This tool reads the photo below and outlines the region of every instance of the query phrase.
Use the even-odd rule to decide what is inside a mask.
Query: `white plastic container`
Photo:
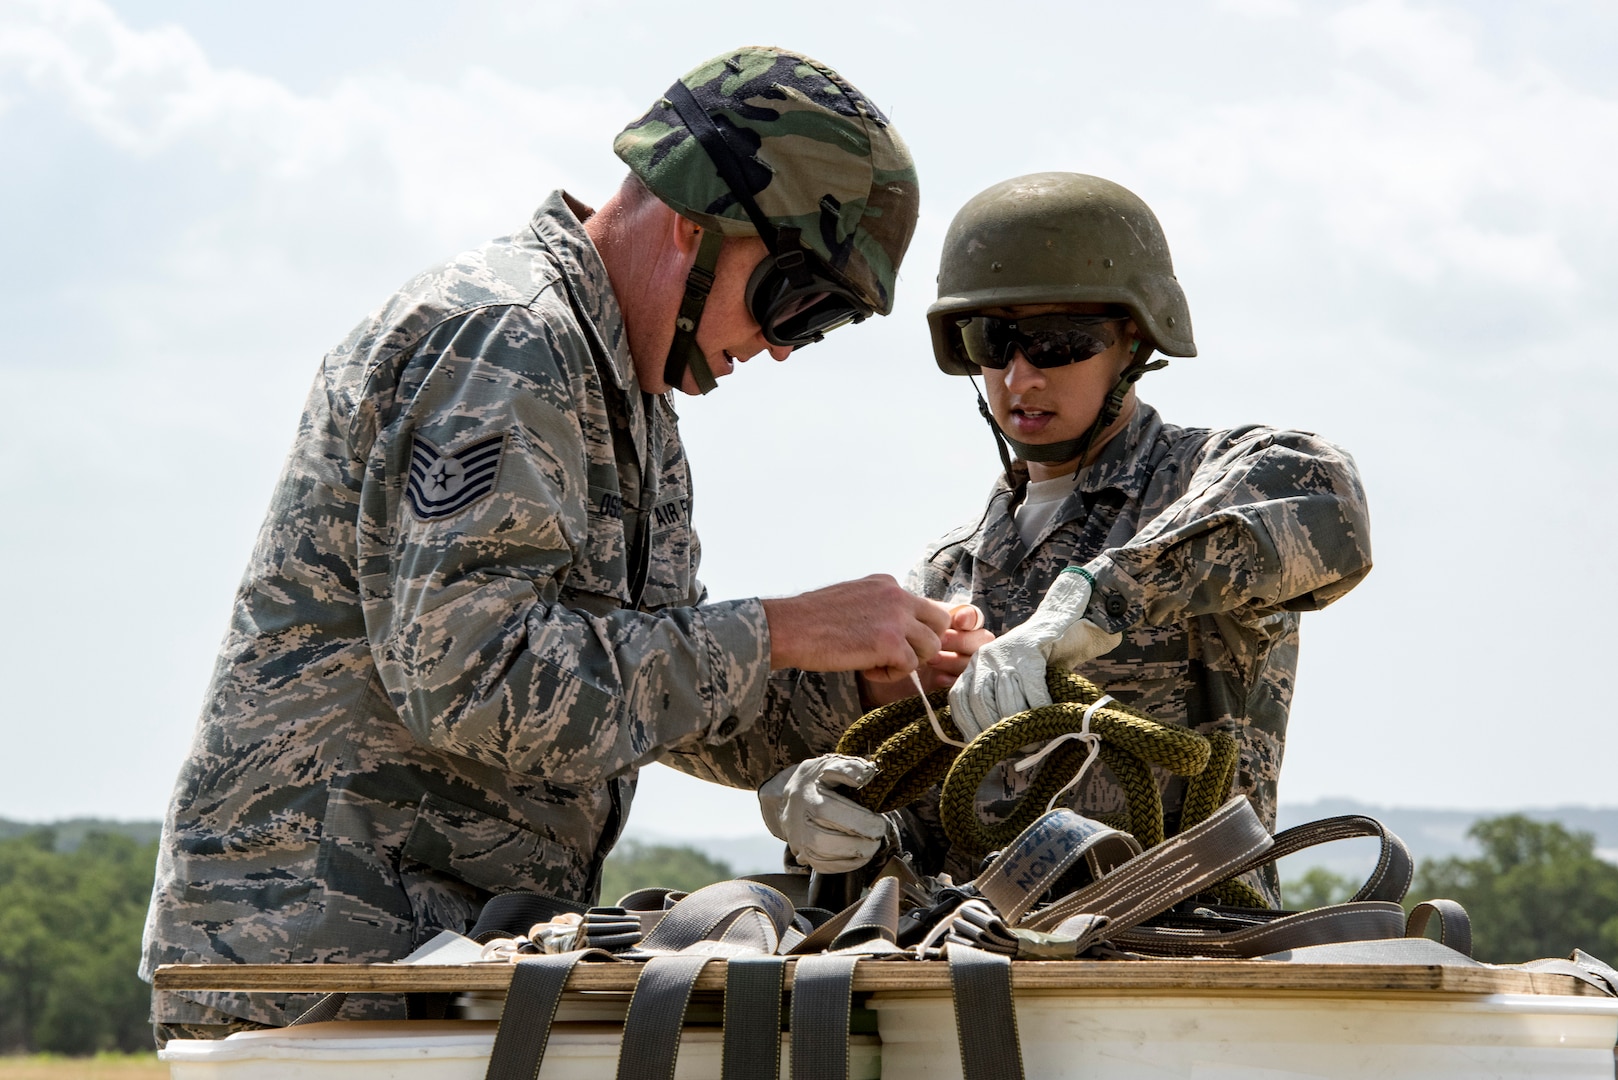
[[[1159,993],[1116,994],[1018,990],[1015,1003],[1026,1076],[1043,1080],[1297,1080],[1327,1078],[1394,1080],[1473,1080],[1483,1077],[1612,1080],[1618,1028],[1618,999],[1532,995],[1460,996],[1429,993],[1377,998],[1299,992],[1221,996]],[[953,1008],[948,994],[883,992],[867,1002],[878,1013],[883,1080],[954,1080],[961,1077]]]
[[[495,1035],[496,1024],[482,1021],[340,1022],[240,1033],[221,1040],[171,1040],[158,1056],[169,1064],[173,1080],[483,1080]],[[611,1024],[559,1023],[553,1027],[538,1080],[610,1080],[615,1074],[622,1028]],[[688,1028],[683,1035],[673,1080],[710,1080],[721,1075],[722,1032],[712,1028]],[[876,1037],[858,1034],[850,1039],[850,1080],[875,1080],[880,1074],[880,1054]],[[782,1036],[782,1077],[790,1076],[790,1035]]]

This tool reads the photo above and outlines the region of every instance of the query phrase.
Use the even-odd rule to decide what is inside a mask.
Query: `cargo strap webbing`
[[[1083,859],[1093,880],[1099,880],[1114,869],[1141,854],[1141,847],[1132,836],[1065,809],[1047,812],[1027,828],[1022,836],[995,858],[974,883],[976,889],[1003,918],[1015,924],[1068,869]]]
[[[703,942],[725,943],[735,947],[730,951],[776,952],[782,937],[791,926],[794,912],[791,902],[780,892],[764,884],[746,880],[736,880],[708,886],[685,897],[665,913],[655,927],[635,949],[624,955],[635,956],[693,948]]]
[[[852,1000],[852,978],[858,956],[846,954],[824,954],[801,957],[795,963],[791,1009],[791,1063],[793,1080],[849,1080],[849,1024]]]
[[[1241,874],[1321,844],[1356,837],[1376,837],[1379,841],[1379,857],[1369,876],[1349,902],[1300,912],[1200,904],[1193,912],[1169,912],[1152,918],[1149,925],[1109,928],[1107,935],[1114,947],[1153,956],[1251,958],[1288,949],[1342,942],[1397,938],[1404,934],[1421,935],[1432,912],[1439,916],[1442,938],[1470,954],[1470,929],[1464,910],[1453,901],[1439,900],[1417,907],[1423,913],[1407,924],[1401,903],[1412,880],[1413,862],[1403,842],[1374,819],[1360,815],[1347,815],[1296,826],[1277,835],[1272,846],[1242,862],[1232,873]]]
[[[775,1080],[779,1077],[781,1020],[785,959],[778,956],[737,956],[727,962],[723,1031],[722,1080]]]
[[[514,937],[526,933],[532,925],[548,921],[558,914],[570,912],[582,915],[589,909],[588,905],[539,892],[512,892],[493,896],[483,906],[473,927],[466,935],[481,944],[497,936]]]
[[[628,1008],[623,1031],[623,1047],[635,1047],[634,1053],[620,1052],[616,1080],[670,1080],[674,1073],[684,1019],[693,987],[702,970],[715,957],[690,954],[651,957],[640,974]]]
[[[1472,940],[1470,919],[1464,909],[1456,901],[1445,899],[1434,899],[1419,903],[1409,912],[1405,936],[1413,938],[1424,937],[1430,918],[1436,914],[1439,921],[1439,942],[1469,957],[1472,952]]]
[[[1209,818],[1120,866],[1106,877],[1060,899],[1025,919],[1022,924],[1031,930],[1056,930],[1070,916],[1102,916],[1117,930],[1131,927],[1222,881],[1271,847],[1274,842],[1244,797],[1229,800]]]
[[[576,964],[587,955],[587,950],[561,954],[523,957],[516,963],[486,1073],[486,1080],[535,1080],[539,1073],[552,1027],[567,980]]]
[[[1222,924],[1216,909],[1155,924],[1107,934],[1109,942],[1118,949],[1161,957],[1248,959],[1293,948],[1342,942],[1400,938],[1406,931],[1406,915],[1398,903],[1361,901],[1296,912],[1246,925],[1226,916]]]
[[[645,960],[626,1018],[618,1069],[619,1080],[668,1080],[676,1065],[682,1026],[694,986],[710,959],[727,958],[723,1077],[778,1078],[784,965],[793,964],[790,1016],[792,1074],[796,1080],[848,1080],[853,974],[861,956],[947,957],[965,1080],[1021,1080],[1023,1074],[1011,976],[1013,958],[1070,959],[1098,945],[1101,955],[1234,956],[1325,963],[1409,963],[1484,966],[1466,956],[1471,931],[1463,909],[1445,899],[1419,904],[1406,921],[1398,904],[1409,882],[1410,859],[1402,843],[1372,819],[1356,816],[1328,819],[1269,838],[1246,799],[1237,797],[1188,830],[1141,854],[1133,838],[1065,809],[1043,814],[972,883],[947,890],[925,937],[909,948],[898,946],[901,901],[918,882],[890,868],[866,896],[800,940],[789,900],[759,881],[723,882],[692,893],[665,910],[612,914],[610,920],[646,926],[644,944],[618,951],[617,958]],[[1382,848],[1376,867],[1355,901],[1303,913],[1204,907],[1199,899],[1214,883],[1321,842],[1355,836],[1377,836]],[[487,1076],[493,1080],[534,1080],[548,1033],[567,976],[581,957],[610,958],[597,949],[560,955],[520,957]],[[1569,960],[1538,961],[1520,968],[1573,976],[1607,993],[1618,993],[1618,971],[1582,953]],[[1092,880],[1053,900],[1052,884],[1072,880],[1081,865]],[[1444,944],[1420,937],[1435,916]],[[526,948],[552,938],[538,933]],[[644,900],[664,904],[661,893]]]
[[[959,1049],[964,1076],[973,1080],[1023,1080],[1024,1071],[1012,992],[1010,958],[954,944],[947,950]]]

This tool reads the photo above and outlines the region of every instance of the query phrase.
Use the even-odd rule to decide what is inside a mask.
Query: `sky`
[[[410,0],[224,5],[208,0],[0,0],[0,376],[6,415],[0,434],[0,818],[161,817],[198,713],[236,586],[320,357],[414,272],[522,224],[554,187],[598,204],[624,173],[609,144],[680,72],[740,43],[781,43],[832,64],[887,111],[913,151],[923,210],[891,317],[846,330],[780,364],[755,359],[706,399],[680,401],[712,596],[782,595],[877,571],[901,575],[932,538],[978,513],[998,466],[968,385],[935,369],[924,323],[943,235],[956,208],[991,183],[1036,170],[1088,171],[1131,187],[1158,212],[1189,300],[1199,353],[1147,378],[1141,394],[1175,424],[1213,426],[1260,422],[1318,432],[1354,453],[1370,496],[1376,570],[1336,606],[1307,615],[1281,797],[1292,804],[1336,795],[1390,805],[1481,809],[1618,803],[1603,775],[1618,756],[1614,700],[1615,529],[1618,294],[1618,9],[1609,3],[1227,0],[1148,3],[890,3],[812,15],[800,5],[614,2],[432,4]],[[757,833],[752,794],[713,788],[648,769],[632,830],[679,826],[700,835]]]

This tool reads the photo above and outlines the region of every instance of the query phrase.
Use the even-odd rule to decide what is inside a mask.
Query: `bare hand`
[[[910,594],[889,575],[874,575],[792,597],[763,601],[771,638],[771,668],[793,667],[811,671],[859,671],[870,677],[892,681],[903,677],[939,652],[942,637],[950,626],[950,610],[946,605]]]
[[[970,603],[949,608],[950,618],[949,629],[941,636],[941,648],[918,669],[924,692],[949,688],[964,670],[975,652],[994,638],[994,634],[982,628],[983,618],[982,612]],[[867,706],[873,708],[900,700],[915,693],[914,683],[905,675],[896,680],[882,680],[862,673],[860,680],[861,697]]]

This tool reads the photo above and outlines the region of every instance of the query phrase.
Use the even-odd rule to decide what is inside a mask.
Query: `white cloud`
[[[1478,288],[1519,297],[1519,303],[1555,310],[1572,298],[1607,295],[1618,282],[1607,243],[1591,243],[1592,232],[1610,237],[1618,221],[1618,205],[1610,196],[1610,177],[1618,172],[1618,101],[1575,86],[1529,56],[1508,66],[1482,61],[1469,22],[1447,11],[1378,0],[1316,17],[1333,45],[1317,85],[1236,101],[1214,92],[1196,104],[1181,102],[1161,139],[1097,139],[1110,166],[1145,180],[1159,208],[1187,208],[1174,237],[1180,256],[1205,257],[1227,269],[1250,251],[1270,261],[1278,249],[1295,249],[1318,270],[1323,259],[1375,290]],[[1130,133],[1145,129],[1141,113],[1158,105],[1127,105],[1105,124]],[[1294,267],[1253,268],[1287,291],[1300,281]]]
[[[106,141],[145,159],[188,149],[204,149],[211,165],[245,187],[235,212],[270,211],[290,194],[302,202],[315,188],[328,203],[351,200],[372,217],[383,212],[438,241],[464,238],[469,220],[510,219],[511,207],[529,204],[545,179],[580,173],[580,159],[600,156],[600,134],[631,119],[639,109],[625,98],[598,88],[535,89],[480,68],[465,69],[447,84],[390,74],[345,78],[325,95],[298,95],[270,77],[213,65],[194,39],[179,27],[134,30],[99,0],[10,0],[11,16],[0,28],[0,77],[60,106]]]
[[[1216,6],[1222,10],[1253,18],[1289,18],[1298,16],[1301,12],[1297,0],[1217,0]]]

